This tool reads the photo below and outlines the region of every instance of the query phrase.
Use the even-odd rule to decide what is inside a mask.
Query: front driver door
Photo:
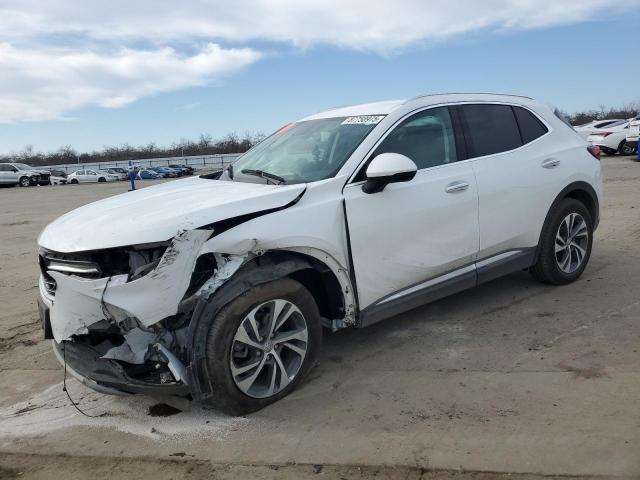
[[[5,180],[7,183],[16,184],[19,182],[20,176],[18,169],[16,167],[9,165],[6,166],[5,176]]]
[[[478,211],[478,194],[474,174],[469,161],[459,160],[451,115],[448,107],[435,107],[412,115],[398,124],[378,145],[370,158],[385,152],[401,153],[417,163],[418,171],[414,179],[405,183],[391,183],[380,193],[367,194],[362,191],[362,183],[357,181],[346,186],[344,193],[351,248],[360,310],[393,300],[402,301],[403,296],[413,297],[427,288],[437,288],[441,282],[453,282],[460,274],[468,287],[475,283],[475,261],[479,244]]]
[[[98,173],[92,170],[86,170],[85,173],[85,181],[92,182],[97,182],[98,180]]]

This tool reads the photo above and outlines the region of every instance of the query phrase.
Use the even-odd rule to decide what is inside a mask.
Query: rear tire
[[[621,155],[625,155],[626,156],[631,155],[634,153],[634,149],[633,145],[630,144],[625,141],[622,141],[618,149],[618,153]]]
[[[563,199],[546,221],[542,231],[538,258],[536,264],[530,268],[530,273],[540,282],[557,285],[568,284],[578,279],[588,264],[593,242],[593,220],[587,208],[580,201],[570,198]]]
[[[79,183],[77,179],[71,179],[70,182],[70,184],[77,184]]]
[[[102,177],[101,176],[98,180],[99,183],[103,183],[106,182],[106,178]]]
[[[206,402],[223,412],[233,415],[241,415],[257,411],[291,393],[316,364],[322,341],[322,329],[320,315],[313,296],[299,283],[287,277],[264,284],[255,286],[226,305],[215,318],[210,328],[206,345],[206,364],[214,392],[213,397]],[[283,322],[279,324],[274,320],[273,336],[269,336],[269,320],[278,309],[281,315],[275,317]],[[301,339],[291,337],[291,332],[303,332]],[[250,343],[242,342],[241,337]]]

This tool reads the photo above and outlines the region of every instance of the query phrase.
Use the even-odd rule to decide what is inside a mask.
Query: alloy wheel
[[[268,398],[280,392],[293,380],[302,367],[308,346],[308,331],[306,321],[300,309],[288,300],[277,299],[264,302],[251,310],[241,322],[232,341],[230,360],[230,370],[236,386],[245,394],[254,398]]]
[[[561,271],[567,274],[570,274],[578,270],[581,266],[587,253],[589,238],[589,234],[586,221],[579,213],[570,213],[561,222],[556,235],[555,244],[555,255],[557,263]]]

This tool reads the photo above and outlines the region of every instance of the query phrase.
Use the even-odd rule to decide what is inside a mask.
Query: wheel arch
[[[592,218],[594,232],[599,223],[599,202],[597,194],[594,188],[586,182],[582,181],[577,181],[566,186],[556,197],[549,208],[541,230],[536,251],[535,262],[539,258],[540,252],[540,247],[544,230],[553,212],[564,199],[571,198],[581,202],[588,210]]]
[[[308,252],[288,250],[274,250],[255,257],[244,264],[222,285],[211,295],[199,299],[194,307],[187,335],[187,344],[189,363],[188,369],[192,394],[196,398],[206,398],[214,393],[215,386],[210,384],[206,361],[206,341],[208,332],[219,311],[235,298],[250,290],[253,286],[266,283],[282,278],[291,278],[304,285],[314,298],[323,319],[332,320],[346,319],[354,310],[350,284],[346,285],[339,277],[344,273],[344,278],[348,278],[345,272],[337,272],[329,265],[330,261],[325,262]]]

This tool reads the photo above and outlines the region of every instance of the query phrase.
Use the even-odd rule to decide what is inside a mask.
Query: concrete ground
[[[640,164],[630,157],[603,157],[605,198],[590,264],[580,280],[563,288],[538,284],[524,271],[418,309],[364,330],[346,330],[326,336],[320,365],[296,392],[278,403],[245,418],[232,418],[198,407],[169,416],[150,415],[149,407],[159,402],[154,399],[110,397],[93,392],[69,380],[69,394],[91,418],[76,412],[62,390],[62,371],[39,331],[36,304],[37,288],[36,237],[46,223],[76,206],[127,190],[126,183],[0,190],[0,478],[108,478],[115,474],[122,478],[461,478],[537,478],[541,475],[640,477],[640,195]]]

